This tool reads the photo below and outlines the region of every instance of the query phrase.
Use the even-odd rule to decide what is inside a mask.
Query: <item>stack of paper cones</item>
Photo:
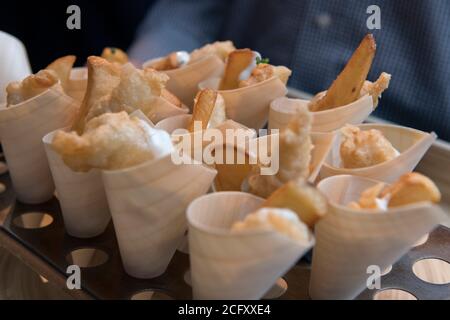
[[[146,162],[135,167],[113,171],[103,171],[103,180],[125,271],[132,276],[139,278],[154,278],[164,273],[175,251],[180,244],[187,229],[185,211],[188,205],[196,198],[204,194],[208,191],[215,176],[216,171],[200,164],[185,164],[177,165],[172,161],[172,157],[169,155],[157,160]],[[191,159],[183,159],[188,163]]]
[[[55,152],[51,145],[55,131],[46,135],[43,139],[45,149],[61,207],[65,228],[68,234],[75,237],[84,238],[88,238],[96,236],[103,233],[110,221],[110,214],[100,171],[96,169],[92,169],[88,172],[75,172],[65,165],[60,155]]]
[[[194,299],[260,299],[274,285],[278,278],[286,273],[295,263],[313,244],[313,238],[311,235],[311,242],[305,247],[285,236],[274,231],[265,230],[261,231],[254,230],[246,233],[232,233],[230,229],[234,222],[241,220],[248,214],[258,209],[264,200],[246,193],[234,192],[222,192],[206,195],[196,200],[188,207],[187,216],[189,224],[189,236],[191,271],[191,275]]]
[[[227,117],[252,129],[258,130],[264,127],[268,120],[270,103],[274,100],[287,94],[286,86],[276,77],[267,80],[248,87],[240,88],[232,90],[220,90],[218,91],[225,100],[226,111]],[[217,90],[220,82],[220,78],[211,78],[199,84],[199,89],[205,89],[207,88]]]
[[[54,191],[54,185],[42,141],[44,135],[59,128],[67,126],[71,123],[79,105],[76,101],[63,93],[62,88],[58,84],[43,93],[24,102],[10,107],[0,109],[0,136],[14,187],[19,200],[26,203],[42,203],[52,198]]]
[[[336,175],[354,175],[378,180],[390,183],[394,182],[401,176],[406,173],[413,171],[417,165],[436,139],[438,137],[433,133],[427,133],[415,129],[393,125],[381,124],[365,124],[357,126],[363,130],[375,129],[381,131],[385,137],[389,140],[395,149],[399,151],[400,155],[393,159],[368,168],[349,169],[341,168],[340,148],[341,142],[341,136],[339,132],[332,149],[320,172],[320,179]]]
[[[376,266],[382,271],[397,261],[412,248],[417,241],[426,234],[430,232],[440,223],[449,219],[439,206],[422,203],[391,209],[386,212],[376,212],[351,209],[347,207],[349,202],[358,200],[362,191],[375,185],[378,181],[352,176],[336,176],[321,181],[317,187],[328,197],[330,204],[330,211],[315,227],[316,244],[314,251],[310,284],[310,295],[312,299],[353,299],[371,284],[369,278],[372,274],[368,271],[370,266]]]
[[[223,61],[218,57],[214,55],[210,55],[191,64],[189,64],[177,69],[164,71],[170,78],[167,84],[168,90],[175,94],[181,101],[191,109],[193,106],[193,102],[198,90],[199,83],[209,78],[221,76],[225,68]],[[154,61],[163,58],[156,58],[144,63],[144,68]]]

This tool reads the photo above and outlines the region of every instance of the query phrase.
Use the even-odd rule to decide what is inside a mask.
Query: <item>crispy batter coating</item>
[[[7,97],[7,107],[21,103],[38,95],[42,93],[52,87],[59,82],[58,76],[54,71],[50,70],[42,70],[37,73],[33,75],[27,76],[24,80],[20,81],[12,82],[6,87]],[[63,89],[60,87],[61,91]]]
[[[69,85],[71,72],[74,64],[76,60],[76,56],[72,55],[68,55],[57,59],[51,63],[51,64],[46,67],[46,70],[50,70],[54,71],[61,82],[62,87],[65,91],[67,90]]]
[[[272,176],[266,175],[260,175],[258,166],[248,180],[251,193],[266,198],[276,190],[289,181],[300,178],[307,178],[310,170],[311,154],[313,147],[310,135],[312,120],[312,116],[306,107],[299,109],[298,113],[293,118],[286,129],[281,132],[279,139],[279,170],[277,174]]]
[[[117,112],[125,110],[130,113],[140,108],[146,115],[150,112],[155,102],[155,98],[160,96],[168,79],[168,76],[149,68],[142,70],[135,68],[132,64],[128,63],[122,67],[119,76],[119,80],[117,86],[113,88],[111,92],[92,104],[86,117],[86,122],[99,115],[109,112]]]
[[[364,131],[355,126],[350,125],[346,125],[341,131],[343,139],[340,148],[340,152],[343,168],[361,168],[368,167],[388,161],[397,157],[398,152],[379,130],[373,129]]]
[[[107,113],[93,119],[87,123],[84,133],[80,136],[75,132],[58,131],[55,135],[52,144],[53,149],[60,154],[66,165],[75,171],[87,171],[92,168],[105,169],[120,169],[130,167],[141,163],[164,155],[170,153],[172,149],[172,145],[169,134],[161,130],[151,128],[149,124],[142,120],[135,117],[131,117],[125,112]]]
[[[102,52],[102,53],[101,57],[112,63],[116,63],[121,65],[126,64],[129,60],[128,56],[125,52],[118,48],[110,47],[105,47]]]
[[[217,56],[223,61],[225,61],[230,53],[236,49],[232,41],[225,41],[221,42],[219,41],[211,44],[208,44],[202,47],[191,52],[190,59],[189,63],[192,63],[208,55],[212,54]]]

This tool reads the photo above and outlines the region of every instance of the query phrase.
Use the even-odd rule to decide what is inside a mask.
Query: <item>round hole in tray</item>
[[[279,298],[284,295],[288,288],[288,285],[285,279],[281,278],[278,278],[276,282],[263,297],[263,299],[268,300],[275,299]]]
[[[82,268],[91,268],[99,266],[107,262],[109,257],[107,253],[99,249],[93,248],[81,248],[72,251],[66,255],[66,260],[68,264],[72,265],[76,265]]]
[[[417,243],[415,243],[413,247],[417,247],[422,245],[426,243],[427,242],[429,238],[429,234],[425,234],[424,236],[417,241]]]
[[[173,298],[163,292],[154,290],[145,290],[137,292],[130,297],[130,300],[173,300]]]
[[[407,291],[399,289],[386,289],[379,291],[374,295],[373,299],[376,300],[417,300],[417,299],[414,295]]]
[[[30,212],[28,213],[24,213],[17,217],[13,220],[13,224],[18,227],[26,229],[38,229],[43,228],[48,226],[53,222],[53,218],[50,214],[39,212]]]
[[[416,276],[423,281],[433,284],[440,285],[450,284],[450,263],[440,259],[423,259],[418,261],[414,263],[413,267],[413,271]]]

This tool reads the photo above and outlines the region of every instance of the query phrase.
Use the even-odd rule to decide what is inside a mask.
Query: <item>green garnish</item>
[[[256,63],[257,65],[262,63],[263,64],[269,64],[269,60],[270,62],[269,58],[264,58],[256,57]]]
[[[115,54],[116,48],[114,47],[110,47],[110,50],[112,54]]]

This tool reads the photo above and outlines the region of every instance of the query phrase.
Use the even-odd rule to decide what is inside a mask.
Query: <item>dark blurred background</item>
[[[80,0],[59,0],[57,1],[1,1],[0,8],[0,30],[10,33],[20,39],[26,46],[33,71],[36,72],[43,68],[55,59],[67,54],[73,54],[77,56],[77,66],[83,65],[88,55],[99,55],[105,46],[112,46],[127,49],[133,40],[137,28],[154,1],[150,0],[98,0],[94,1]],[[69,16],[66,12],[67,7],[74,4],[80,6],[82,14],[81,23],[81,30],[69,30],[66,26],[66,21]]]

